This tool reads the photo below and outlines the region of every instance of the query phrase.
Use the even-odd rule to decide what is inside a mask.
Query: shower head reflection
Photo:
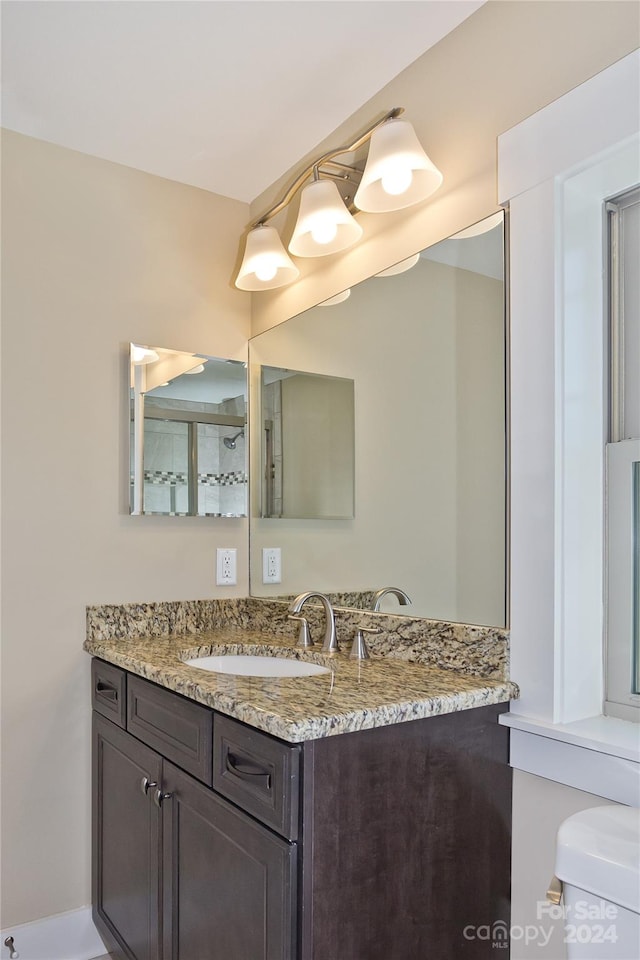
[[[223,442],[226,448],[231,450],[235,450],[238,438],[244,438],[244,428],[232,437],[226,435],[223,439]]]

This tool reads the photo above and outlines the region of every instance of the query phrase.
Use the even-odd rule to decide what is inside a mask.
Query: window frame
[[[499,721],[512,728],[511,766],[622,803],[637,804],[640,770],[637,724],[603,715],[604,458],[607,430],[603,313],[604,302],[602,201],[625,191],[637,182],[640,165],[640,51],[635,51],[498,137],[498,199],[510,208],[511,395],[511,676],[520,686],[520,698]],[[570,238],[574,246],[582,239],[591,242],[593,255],[585,269],[592,293],[586,302],[574,303],[568,317],[566,294],[576,290],[567,274],[565,209],[567,198],[580,199],[580,183],[572,192],[570,179],[608,158],[619,173],[602,177],[599,190],[593,189],[592,230],[584,231],[579,220]],[[567,461],[566,439],[576,435],[566,422],[567,408],[579,415],[584,434],[574,447],[599,459],[596,481],[590,478],[588,510],[580,509],[586,495],[584,466]],[[574,537],[566,535],[570,515],[600,543],[599,570],[584,571],[595,550],[577,549]],[[575,377],[567,378],[566,361],[572,362],[589,390],[590,404],[575,402]],[[588,345],[589,364],[582,363]]]

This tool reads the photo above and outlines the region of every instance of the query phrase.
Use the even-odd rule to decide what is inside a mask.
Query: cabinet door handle
[[[160,789],[156,789],[154,796],[154,802],[159,809],[161,808],[164,801],[172,798],[173,794],[170,792],[164,792]]]
[[[246,760],[239,761],[232,753],[227,752],[225,760],[226,771],[233,776],[237,777],[245,781],[262,786],[269,791],[271,784],[271,775],[262,768]]]
[[[155,781],[151,781],[148,777],[144,776],[141,780],[140,785],[141,791],[145,797],[150,789],[158,786],[158,783]]]
[[[95,688],[96,694],[100,698],[114,702],[117,702],[118,698],[118,690],[100,681],[98,681]]]

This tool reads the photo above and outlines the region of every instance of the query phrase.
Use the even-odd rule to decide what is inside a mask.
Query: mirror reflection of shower
[[[237,441],[240,438],[244,438],[244,429],[242,429],[232,437],[230,436],[225,436],[223,439],[224,446],[228,449],[235,450]]]
[[[139,515],[241,517],[247,514],[247,469],[245,445],[236,441],[245,434],[247,410],[246,363],[239,361],[132,343],[130,385],[131,427],[130,513]]]

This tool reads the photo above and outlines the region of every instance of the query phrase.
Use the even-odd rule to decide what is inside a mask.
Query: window
[[[608,442],[608,391],[604,305],[606,301],[603,205],[607,198],[619,198],[638,185],[640,165],[640,51],[635,51],[499,137],[499,201],[510,206],[511,560],[511,676],[521,684],[521,698],[500,721],[512,727],[511,766],[625,804],[638,804],[638,725],[602,714],[604,701],[605,567],[605,455]],[[631,696],[630,636],[624,658],[628,668],[627,699]]]
[[[606,625],[606,713],[626,719],[639,719],[640,703],[640,268],[640,188],[634,188],[606,203],[608,234],[609,266],[609,440],[607,447],[606,507],[607,544]]]

